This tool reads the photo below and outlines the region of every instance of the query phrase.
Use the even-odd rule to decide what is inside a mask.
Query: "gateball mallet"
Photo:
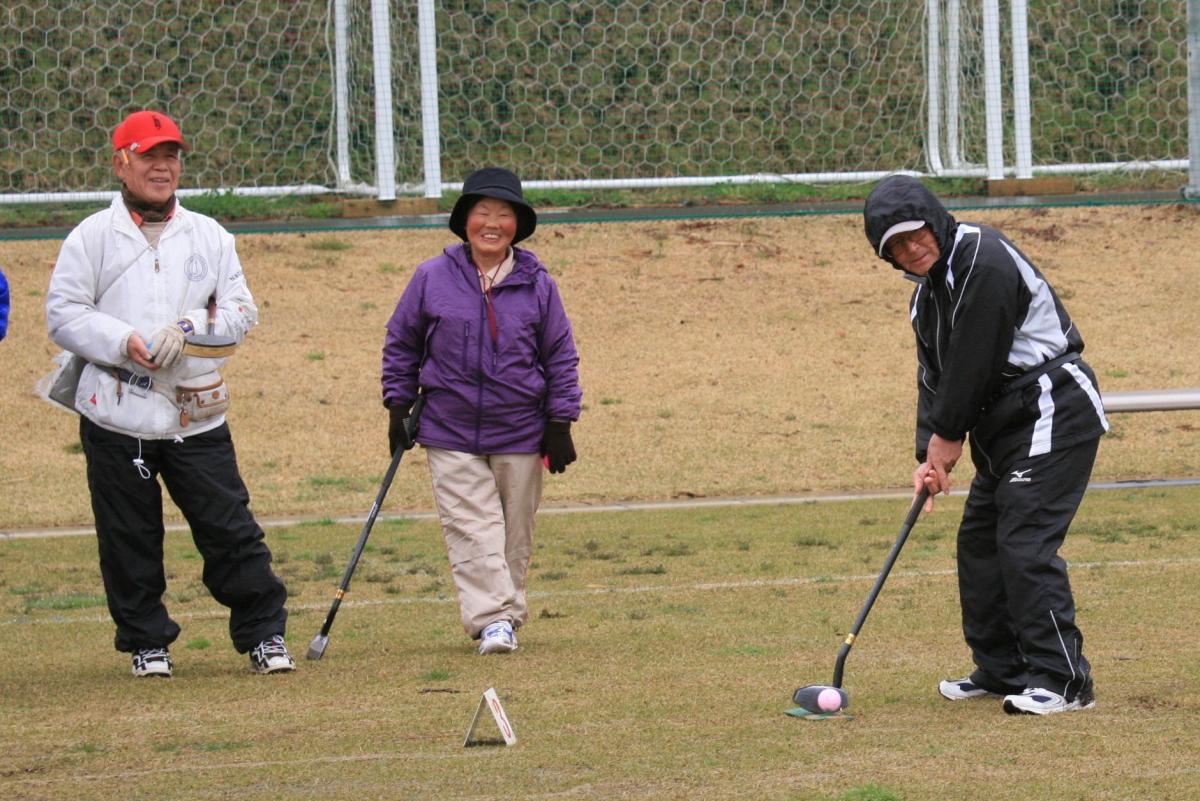
[[[207,308],[207,328],[204,334],[195,333],[186,337],[184,350],[186,354],[203,358],[220,358],[230,356],[238,345],[237,341],[233,337],[215,334],[216,306],[216,296],[210,296]]]
[[[375,500],[362,529],[335,596],[334,600],[321,629],[311,642],[306,657],[310,660],[318,660],[322,658],[328,644],[329,634],[335,618],[345,595],[376,518],[394,478],[404,452],[412,448],[419,423],[420,414],[425,402],[425,393],[419,393],[414,403],[406,422],[405,429],[406,443],[401,443],[396,449]]]
[[[929,490],[925,486],[915,498],[901,528],[897,538],[858,616],[837,655],[832,681],[831,685],[809,685],[798,688],[793,695],[793,703],[814,715],[825,715],[839,712],[849,706],[849,696],[842,687],[843,670],[846,659],[869,613],[929,495]]]

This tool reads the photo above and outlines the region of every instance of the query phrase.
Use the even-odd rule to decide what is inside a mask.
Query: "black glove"
[[[412,403],[388,407],[390,417],[388,431],[389,453],[394,455],[398,445],[406,451],[414,446],[414,442],[407,437],[406,424],[411,411]]]
[[[563,473],[568,465],[576,460],[576,453],[570,432],[571,422],[550,420],[546,425],[541,445],[541,453],[548,457],[548,467],[551,473]]]

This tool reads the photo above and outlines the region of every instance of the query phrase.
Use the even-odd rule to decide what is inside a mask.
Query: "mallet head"
[[[194,334],[185,338],[184,352],[189,355],[204,358],[223,358],[231,355],[237,347],[237,342],[233,338],[209,333],[211,334]]]
[[[318,660],[322,658],[328,643],[328,636],[317,634],[311,642],[306,656],[308,660]]]
[[[793,695],[793,700],[796,705],[814,714],[827,714],[841,711],[849,705],[848,694],[840,688],[826,685],[810,685],[796,689]]]

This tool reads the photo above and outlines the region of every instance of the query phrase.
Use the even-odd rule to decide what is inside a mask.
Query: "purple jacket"
[[[465,243],[446,247],[443,254],[419,265],[388,322],[382,356],[383,402],[389,406],[409,404],[420,386],[427,396],[417,439],[423,445],[478,454],[538,452],[547,419],[578,420],[582,394],[578,379],[578,358],[571,327],[555,283],[534,253],[516,247],[512,272],[491,290],[497,325],[497,341],[493,343],[476,267],[468,259]]]

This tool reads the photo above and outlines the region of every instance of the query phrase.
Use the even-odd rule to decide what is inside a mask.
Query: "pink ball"
[[[817,705],[822,711],[831,712],[838,711],[841,707],[841,695],[836,689],[830,688],[826,688],[819,693],[817,700]]]

